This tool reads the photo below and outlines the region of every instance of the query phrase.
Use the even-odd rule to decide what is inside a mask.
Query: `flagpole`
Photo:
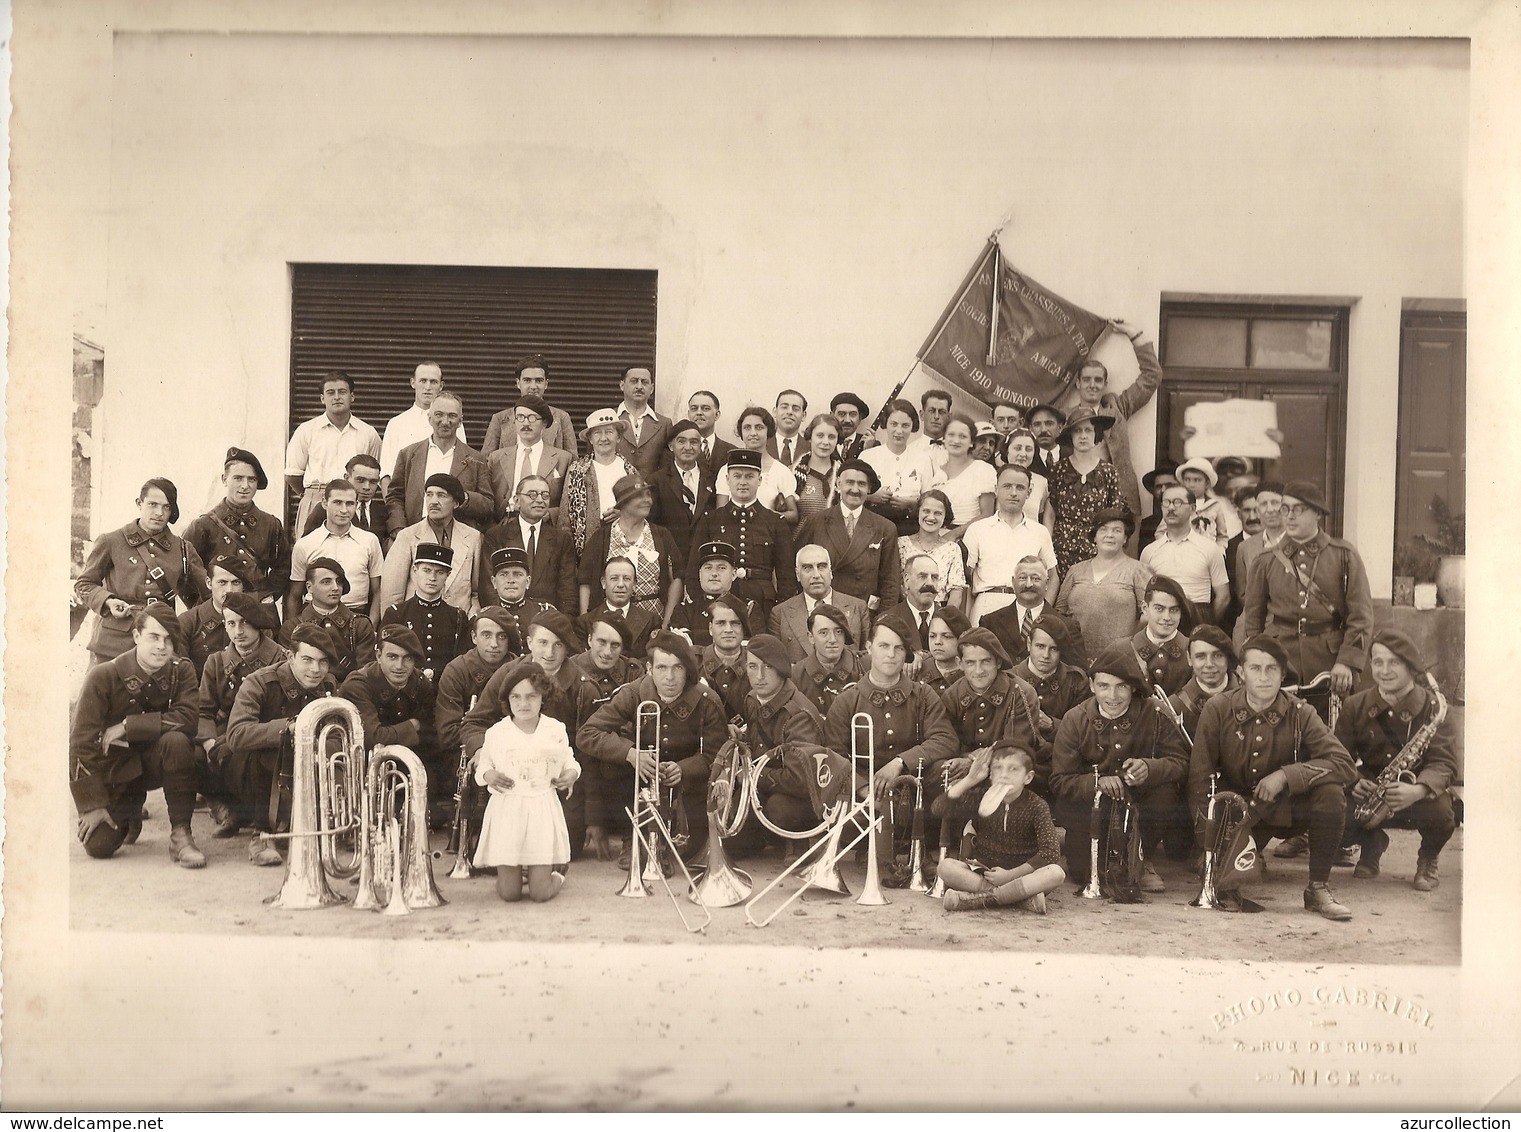
[[[997,242],[998,231],[989,238],[993,241],[992,285],[990,311],[990,326],[986,365],[992,367],[996,361],[995,355],[998,338],[999,303],[999,284],[1001,272],[1001,250]]]

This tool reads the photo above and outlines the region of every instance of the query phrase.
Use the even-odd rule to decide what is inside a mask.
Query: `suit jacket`
[[[897,546],[897,531],[893,523],[863,508],[853,536],[847,539],[842,509],[837,505],[811,516],[801,524],[795,546],[817,544],[825,547],[831,555],[834,589],[868,601],[874,596],[878,598],[878,610],[886,610],[901,601],[901,566]]]
[[[401,449],[386,492],[389,531],[393,538],[403,529],[424,520],[423,501],[429,440],[425,439]],[[475,450],[457,442],[451,453],[451,474],[457,477],[468,494],[466,503],[456,508],[455,518],[480,530],[495,518],[496,505],[485,460]]]
[[[515,410],[509,407],[492,415],[481,451],[482,455],[487,457],[504,446],[516,445]],[[555,423],[546,428],[542,437],[544,443],[569,452],[573,458],[579,454],[577,434],[568,413],[564,410],[551,406],[551,413]]]
[[[646,481],[651,480],[663,463],[669,463],[671,459],[667,446],[671,429],[674,423],[669,417],[656,413],[653,420],[646,416],[641,419],[639,443],[635,444],[628,434],[620,434],[618,450],[623,457],[635,466]]]
[[[456,521],[451,538],[454,553],[452,567],[442,595],[447,602],[468,614],[474,612],[482,536],[480,532]],[[385,610],[406,600],[413,594],[411,575],[413,549],[418,543],[434,541],[426,519],[400,531],[385,558],[381,578],[381,609]]]
[[[535,557],[530,566],[531,579],[527,599],[546,602],[572,617],[578,608],[577,559],[569,533],[551,525],[546,517],[540,524]],[[498,604],[492,578],[491,555],[502,546],[524,546],[518,515],[512,514],[486,530],[482,536],[478,591],[481,607]]]
[[[795,467],[798,461],[807,454],[807,444],[801,430],[793,439],[792,460],[790,466]],[[774,436],[767,439],[766,450],[774,459],[781,459],[780,444],[778,437]]]
[[[776,605],[770,613],[768,628],[771,634],[778,637],[785,645],[790,659],[795,665],[811,653],[807,622],[808,601],[805,595],[799,594]],[[832,594],[832,603],[846,615],[852,643],[846,648],[863,649],[872,618],[864,600],[835,589]]]
[[[711,472],[703,471],[699,462],[699,480],[695,512],[689,509],[684,498],[684,487],[674,464],[661,467],[649,482],[653,495],[653,505],[649,518],[652,523],[664,527],[670,534],[682,562],[686,562],[690,553],[691,535],[700,520],[715,507],[714,478]]]
[[[698,464],[710,479],[715,477],[719,468],[723,467],[728,453],[735,449],[735,445],[714,436],[711,440],[711,455],[705,457],[699,451]]]
[[[497,449],[486,458],[491,489],[495,500],[494,518],[502,518],[514,505],[519,468],[523,456],[514,444]],[[549,481],[552,508],[559,508],[565,474],[573,456],[562,449],[551,447],[546,440],[540,450],[534,473],[542,476]]]
[[[391,539],[388,518],[388,509],[384,499],[378,496],[367,504],[361,502],[357,508],[353,526],[367,531],[375,535],[383,551],[389,548]],[[313,508],[301,533],[303,536],[325,523],[327,517],[324,504],[319,503]]]
[[[1004,646],[1013,661],[1017,664],[1028,658],[1028,643],[1022,632],[1023,609],[1016,602],[983,617],[980,623],[982,627],[990,629]],[[1057,613],[1054,602],[1045,602],[1041,616],[1059,618],[1067,627],[1071,638],[1070,647],[1061,658],[1065,663],[1085,669],[1087,664],[1086,649],[1076,617],[1065,617]]]

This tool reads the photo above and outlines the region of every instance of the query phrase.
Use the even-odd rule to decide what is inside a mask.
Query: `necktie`
[[[711,460],[711,438],[704,438],[702,442],[703,459],[705,463]]]
[[[792,445],[792,441],[789,439],[783,442],[781,458],[784,465],[791,466],[793,462]]]
[[[530,450],[525,448],[523,454],[518,479],[519,485],[523,479],[533,473]]]
[[[1027,641],[1031,636],[1033,628],[1033,610],[1026,608],[1023,612],[1021,627],[1022,634]]]
[[[930,615],[928,611],[919,612],[919,636],[922,649],[928,649],[929,645],[929,623]]]
[[[856,516],[850,513],[846,513],[844,522],[848,540],[853,537],[854,532],[856,525]]]
[[[696,472],[695,468],[682,473],[684,497],[690,511],[695,517],[696,493]]]
[[[531,567],[536,557],[537,535],[537,524],[529,526],[529,536],[526,550],[528,559]]]

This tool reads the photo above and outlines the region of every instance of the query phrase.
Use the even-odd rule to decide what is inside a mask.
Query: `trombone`
[[[877,906],[889,903],[880,888],[876,855],[876,840],[880,819],[876,807],[873,775],[874,753],[874,721],[867,712],[858,712],[851,719],[851,750],[852,780],[849,800],[842,798],[824,821],[830,826],[829,835],[815,842],[745,906],[746,919],[751,926],[765,927],[808,890],[818,887],[839,895],[849,894],[838,874],[838,864],[862,839],[866,839],[868,859],[866,880],[858,904]],[[755,906],[791,874],[800,873],[805,863],[809,863],[808,873],[803,878],[804,883],[762,920],[755,919]],[[844,847],[840,847],[845,827],[864,814],[867,822]],[[857,799],[860,766],[865,763],[866,799]],[[830,883],[838,884],[838,888],[828,887]]]
[[[654,758],[650,783],[644,786],[640,779],[640,767],[635,764],[633,805],[624,809],[630,820],[629,869],[625,883],[616,895],[627,898],[645,898],[653,895],[652,882],[658,880],[665,888],[685,928],[692,933],[703,932],[713,916],[696,898],[697,885],[680,854],[679,848],[659,810],[659,785],[661,729],[661,705],[655,700],[641,701],[636,710],[634,747],[640,753],[651,753]],[[668,872],[660,860],[662,841],[686,879],[688,898],[702,907],[705,919],[695,927],[688,919],[670,883]]]

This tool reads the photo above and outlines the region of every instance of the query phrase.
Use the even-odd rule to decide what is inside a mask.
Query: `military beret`
[[[971,622],[961,610],[948,606],[936,611],[931,619],[931,623],[936,620],[943,621],[950,630],[958,639],[972,628]]]
[[[494,605],[481,609],[468,620],[472,631],[476,626],[480,620],[489,620],[501,628],[510,632],[517,626],[516,618],[500,605]]]
[[[453,549],[437,543],[427,542],[420,542],[413,547],[412,564],[430,563],[448,568],[452,567],[454,555]]]
[[[506,568],[515,567],[530,570],[529,560],[525,549],[517,546],[503,546],[492,552],[490,562],[493,575]]]
[[[307,566],[307,578],[311,577],[313,571],[319,569],[326,569],[331,571],[336,575],[339,582],[342,594],[349,594],[351,587],[343,568],[337,561],[329,557],[320,557],[310,561]]]
[[[548,425],[553,425],[554,421],[552,409],[544,399],[537,395],[530,394],[520,397],[514,405],[514,409],[526,409],[536,414]]]
[[[177,656],[183,657],[187,656],[187,645],[186,634],[172,605],[159,599],[153,599],[133,617],[133,627],[134,631],[141,627],[145,620],[151,619],[161,626],[165,634],[170,638]]]
[[[1180,583],[1168,575],[1156,574],[1147,580],[1143,593],[1148,597],[1158,591],[1163,592],[1174,598],[1180,609],[1180,628],[1186,633],[1192,630],[1198,619],[1194,605],[1184,592]]]
[[[727,562],[731,565],[735,565],[737,561],[737,551],[731,544],[721,541],[711,541],[701,544],[698,553],[698,565],[700,566],[713,559],[719,559]]]
[[[810,633],[813,629],[815,620],[821,617],[829,620],[842,630],[847,644],[855,644],[849,625],[848,617],[837,606],[827,603],[820,603],[808,614],[807,623]]]
[[[1330,516],[1330,509],[1319,486],[1309,481],[1295,481],[1285,484],[1281,495],[1296,499],[1326,516]]]
[[[689,419],[684,418],[676,422],[668,433],[668,445],[680,435],[689,431],[697,431],[700,435],[700,430],[696,424]]]
[[[422,643],[413,630],[405,624],[393,622],[382,627],[377,638],[377,645],[394,644],[413,655],[420,662],[425,659]]]
[[[1090,666],[1090,675],[1107,674],[1127,682],[1141,695],[1150,694],[1150,682],[1129,640],[1121,640],[1105,648]]]
[[[455,501],[457,505],[464,503],[466,494],[462,484],[458,478],[448,473],[439,472],[429,476],[425,482],[425,491],[429,488],[439,488],[445,490]]]
[[[583,651],[585,647],[576,631],[570,618],[560,610],[552,608],[535,612],[529,623],[529,628],[541,627],[552,633],[564,643],[568,651],[572,653]]]
[[[705,610],[711,622],[712,611],[715,606],[721,606],[731,611],[739,622],[743,636],[748,637],[750,632],[750,618],[745,608],[745,602],[731,593],[727,595],[722,595],[709,599]]]
[[[734,448],[729,451],[726,457],[725,464],[726,468],[744,468],[759,471],[762,465],[761,452],[743,448]]]
[[[1270,493],[1279,495],[1283,495],[1285,490],[1284,484],[1280,481],[1272,480],[1263,480],[1257,486],[1258,493]]]
[[[773,669],[786,679],[791,677],[791,662],[786,647],[780,639],[770,634],[759,634],[748,641],[745,649],[764,664]]]
[[[911,657],[920,646],[918,629],[901,609],[894,609],[876,620],[868,635],[868,640],[875,640],[876,629],[883,628],[887,629],[899,638]]]
[[[1219,650],[1226,656],[1228,670],[1234,671],[1238,660],[1231,638],[1216,625],[1206,624],[1197,627],[1189,635],[1189,642],[1202,641]]]
[[[857,471],[862,473],[867,477],[869,493],[875,493],[881,489],[881,480],[875,468],[870,464],[860,459],[852,459],[843,462],[836,471],[836,483],[838,483],[840,475],[848,471]]]
[[[1417,645],[1406,634],[1391,628],[1384,628],[1374,635],[1371,645],[1382,645],[1391,651],[1415,676],[1419,677],[1425,674],[1427,667]]]
[[[180,513],[177,496],[177,486],[170,480],[163,477],[154,477],[145,482],[139,494],[139,500],[151,489],[156,489],[162,492],[170,508],[169,523],[173,524],[179,521]]]
[[[208,577],[215,568],[220,568],[231,574],[246,586],[251,584],[246,564],[242,559],[222,553],[213,556],[206,564]]]
[[[1006,670],[1013,667],[1013,663],[1006,650],[995,634],[989,629],[979,626],[967,630],[958,636],[958,656],[966,647],[978,647],[987,651],[996,660],[1000,670]]]
[[[318,649],[331,661],[338,661],[340,657],[340,650],[333,635],[324,627],[308,622],[303,622],[296,625],[290,634],[290,643],[293,653],[299,645],[306,644]]]
[[[832,412],[843,404],[854,406],[863,417],[868,414],[869,408],[862,398],[852,392],[842,392],[835,395],[829,404]]]
[[[279,623],[273,605],[260,601],[257,595],[244,592],[234,592],[226,595],[223,602],[224,609],[231,611],[257,629],[272,632],[278,631]]]
[[[663,629],[654,633],[648,643],[646,650],[647,657],[653,661],[654,654],[657,649],[673,655],[685,670],[689,684],[696,681],[700,676],[701,672],[697,655],[692,646],[685,638],[669,630]]]
[[[632,500],[641,494],[648,493],[650,489],[644,479],[636,474],[622,476],[614,485],[614,508],[621,509]]]
[[[1246,653],[1253,650],[1264,652],[1275,660],[1287,679],[1291,672],[1287,651],[1277,639],[1266,634],[1257,634],[1244,642],[1240,651],[1240,657],[1244,660]]]
[[[625,653],[629,652],[633,645],[633,639],[632,632],[626,620],[620,615],[605,609],[598,612],[587,614],[586,621],[588,636],[592,625],[603,624],[615,630],[622,642],[622,646]]]
[[[265,490],[268,486],[268,478],[258,458],[251,452],[234,446],[229,448],[224,459],[224,473],[228,466],[234,463],[244,463],[252,466],[256,474],[258,490]]]

